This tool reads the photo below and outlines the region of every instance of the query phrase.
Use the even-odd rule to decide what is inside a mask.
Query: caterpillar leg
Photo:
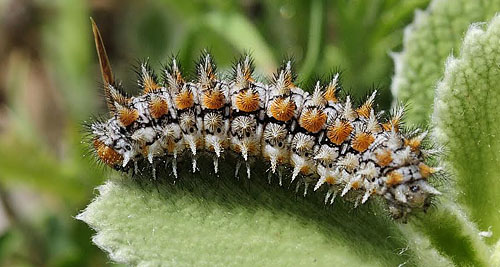
[[[154,162],[151,164],[152,168],[152,176],[154,181],[158,180],[157,179],[156,174],[156,167]]]
[[[214,170],[216,174],[218,173],[219,159],[218,161],[219,157],[218,156],[214,156],[213,158],[214,162]]]
[[[134,161],[134,174],[138,174],[139,170],[138,169],[138,165],[137,161]]]
[[[335,191],[330,201],[330,204],[333,204],[338,192],[339,191]]]
[[[375,193],[376,190],[374,185],[373,184],[369,184],[366,189],[365,194],[363,196],[361,203],[363,204],[368,200],[371,195]]]
[[[281,168],[278,169],[279,184],[281,187],[282,185],[283,172]]]
[[[246,162],[247,177],[249,180],[251,175],[250,163],[247,161]]]
[[[355,201],[354,208],[357,208],[359,205],[361,201],[362,197],[363,196],[358,196]]]
[[[299,174],[300,170],[300,166],[295,166],[293,172],[291,180],[292,182],[296,179]]]
[[[235,179],[236,177],[239,181],[239,172],[241,164],[241,160],[239,159],[238,159],[236,164],[235,171]]]
[[[334,188],[330,188],[327,193],[325,197],[325,204],[327,204],[329,200],[330,199],[330,204],[333,204],[338,192],[339,191],[332,189]],[[331,200],[330,198],[331,197]]]
[[[279,179],[279,185],[282,186],[282,183],[283,173],[281,168],[278,168],[277,171]],[[268,183],[270,184],[271,182],[272,176],[275,172],[270,169],[268,169]]]
[[[306,197],[309,185],[309,182],[305,182],[304,185],[304,195],[303,193],[304,197]]]
[[[171,159],[172,165],[172,171],[175,179],[179,178],[178,177],[177,168],[177,161],[176,157],[174,157]]]
[[[355,176],[348,180],[348,181],[341,194],[341,196],[343,196],[347,194],[353,187],[356,189],[358,189],[361,182],[361,176]]]
[[[271,159],[270,163],[271,161],[271,166],[270,170],[271,169],[273,174],[275,173],[278,166],[277,156],[273,155],[272,154],[270,159]]]
[[[194,174],[197,170],[197,157],[198,156],[194,155],[192,157],[192,171]]]
[[[321,176],[317,183],[316,184],[313,190],[316,191],[326,182],[326,178],[325,176]]]
[[[301,185],[300,181],[299,182],[298,181],[296,185],[295,194],[296,192],[297,194],[300,187],[300,183]]]

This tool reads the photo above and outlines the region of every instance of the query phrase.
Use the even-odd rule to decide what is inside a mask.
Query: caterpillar
[[[155,180],[156,162],[168,162],[174,176],[178,178],[177,161],[188,158],[192,172],[196,172],[199,158],[213,160],[214,172],[218,172],[220,159],[226,157],[236,157],[236,176],[243,164],[250,179],[252,162],[263,162],[269,166],[269,174],[277,174],[281,186],[284,174],[290,177],[290,182],[304,187],[304,196],[311,184],[314,191],[325,192],[325,203],[333,203],[337,195],[343,196],[349,195],[356,205],[365,203],[371,196],[378,196],[386,200],[389,212],[395,219],[404,218],[414,209],[426,209],[430,205],[432,196],[440,194],[427,180],[440,169],[426,164],[430,152],[421,147],[427,132],[416,132],[405,134],[402,129],[403,108],[396,108],[390,118],[380,122],[382,115],[373,109],[376,90],[359,108],[354,106],[348,95],[343,101],[337,96],[341,86],[338,72],[328,83],[316,82],[311,94],[296,86],[291,60],[284,62],[271,78],[269,83],[263,83],[253,79],[254,65],[250,56],[244,55],[234,63],[232,76],[229,80],[220,79],[212,56],[206,52],[202,53],[196,68],[196,80],[189,81],[185,80],[179,63],[174,56],[163,70],[162,79],[158,78],[147,61],[140,64],[138,84],[142,91],[140,96],[128,97],[115,81],[102,39],[96,24],[92,19],[92,27],[104,85],[105,100],[110,113],[110,119],[94,121],[90,126],[93,148],[99,161],[119,171],[137,173],[140,165],[150,166]]]

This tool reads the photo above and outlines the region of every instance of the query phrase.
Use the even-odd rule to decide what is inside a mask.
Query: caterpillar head
[[[430,205],[431,196],[442,194],[428,183],[427,178],[438,170],[428,166],[422,162],[419,162],[414,164],[397,168],[389,172],[382,178],[384,182],[383,183],[386,188],[381,191],[382,192],[389,205],[389,211],[394,218],[405,218],[408,213],[415,209],[422,209],[426,210]]]
[[[406,218],[407,214],[409,213],[414,209],[422,209],[425,211],[430,205],[432,196],[442,194],[433,187],[425,180],[417,180],[409,183],[402,184],[390,189],[385,195],[389,207],[389,211],[394,219]]]
[[[105,123],[96,123],[91,126],[92,132],[95,137],[93,142],[94,148],[100,160],[106,164],[116,168],[120,166],[125,167],[130,160],[135,158],[139,153],[139,148],[137,144],[120,133],[119,128],[116,122],[116,119],[111,119]]]

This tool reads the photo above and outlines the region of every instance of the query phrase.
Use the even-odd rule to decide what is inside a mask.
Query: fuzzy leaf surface
[[[446,58],[451,55],[456,55],[460,48],[464,34],[471,23],[489,20],[495,13],[500,11],[500,0],[482,0],[478,1],[462,0],[434,0],[425,11],[416,11],[414,22],[405,29],[403,45],[403,51],[399,53],[394,53],[395,73],[391,87],[394,97],[409,106],[406,116],[408,124],[417,125],[426,125],[431,117],[434,100],[434,90],[437,81],[442,77]]]
[[[500,125],[498,121],[500,114],[500,16],[496,16],[487,27],[483,24],[473,24],[466,34],[459,57],[450,57],[447,62],[443,80],[438,84],[436,92],[435,109],[433,116],[434,134],[437,140],[446,149],[444,157],[448,169],[452,172],[457,192],[456,198],[460,204],[464,206],[471,220],[477,224],[482,234],[490,237],[485,239],[488,244],[492,244],[500,238],[500,138]]]
[[[396,224],[374,205],[367,205],[354,209],[352,205],[337,201],[333,207],[324,206],[321,195],[310,193],[305,199],[286,187],[279,187],[275,182],[268,184],[266,179],[241,179],[195,175],[177,180],[175,184],[169,182],[155,186],[148,182],[136,183],[128,178],[111,179],[99,188],[99,195],[77,218],[84,221],[98,232],[92,240],[100,247],[108,252],[113,261],[144,266],[161,264],[182,265],[215,265],[302,266],[317,265],[396,266],[405,262],[414,265],[426,263],[435,266],[446,266],[450,263],[429,247],[426,240],[413,239],[408,241]]]

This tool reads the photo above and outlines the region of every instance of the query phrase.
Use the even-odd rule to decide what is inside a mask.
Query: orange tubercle
[[[141,152],[144,157],[147,157],[148,155],[150,146],[145,144],[143,141],[143,144],[141,148]]]
[[[258,146],[257,144],[253,142],[249,142],[247,145],[247,150],[249,155],[253,155],[257,153],[258,151]]]
[[[233,151],[237,153],[241,153],[241,145],[237,144],[233,145],[232,144],[231,148]]]
[[[348,138],[351,133],[353,129],[352,125],[347,121],[339,121],[339,122],[335,124],[328,127],[327,134],[328,139],[333,143],[337,145],[341,144]]]
[[[203,98],[203,104],[206,108],[211,109],[219,109],[223,107],[225,102],[225,97],[221,92],[217,90],[213,91],[208,90],[204,93]]]
[[[172,154],[174,151],[176,147],[176,145],[175,141],[171,138],[169,138],[167,142],[167,144],[166,148],[168,152],[168,153]]]
[[[373,135],[369,133],[368,133],[360,132],[362,133],[357,133],[353,139],[351,145],[353,149],[359,152],[363,152],[367,150],[369,146],[373,143],[375,139]]]
[[[356,190],[360,188],[361,187],[361,183],[358,181],[354,181],[356,182],[352,183],[351,188],[352,186],[352,189]]]
[[[240,110],[246,112],[251,112],[256,111],[259,107],[260,100],[259,95],[258,93],[254,93],[249,89],[246,90],[239,93],[236,97],[236,107]]]
[[[325,178],[325,182],[331,185],[335,183],[335,178],[331,176],[329,176]]]
[[[332,85],[329,85],[326,89],[325,94],[324,92],[324,97],[326,101],[338,102],[338,100],[336,96],[336,87]]]
[[[202,138],[197,138],[195,142],[196,148],[201,148],[204,144],[204,139]]]
[[[409,139],[404,139],[404,145],[410,147],[411,151],[415,152],[419,151],[421,143],[421,140],[417,138],[413,138]]]
[[[305,175],[309,174],[310,170],[309,166],[305,165],[300,169],[300,173],[304,175]]]
[[[168,113],[168,105],[166,101],[164,99],[160,98],[156,98],[150,101],[149,107],[150,113],[154,119],[157,119]]]
[[[138,119],[139,115],[138,111],[136,109],[122,108],[119,110],[118,111],[118,117],[123,126],[127,127]]]
[[[190,90],[184,89],[175,97],[175,103],[178,109],[181,110],[193,107],[194,103],[194,98],[193,94]]]
[[[145,94],[151,92],[158,90],[161,88],[153,79],[151,76],[145,76],[144,79],[143,83],[144,89],[143,91]]]
[[[399,123],[400,123],[399,119],[395,118],[392,118],[391,120],[387,122],[382,124],[383,129],[386,131],[392,131],[393,127],[396,132],[400,131],[399,130]]]
[[[308,109],[301,114],[299,121],[300,126],[307,130],[308,132],[315,133],[319,132],[321,130],[327,119],[326,115],[323,111],[316,109]]]
[[[176,71],[175,74],[177,84],[184,84],[185,82],[180,72],[181,71]]]
[[[427,178],[431,175],[436,172],[435,169],[423,163],[421,163],[417,166],[419,167],[419,171],[423,178]]]
[[[392,161],[393,160],[391,151],[389,150],[384,150],[383,152],[379,153],[376,154],[377,164],[382,167],[389,165]]]
[[[117,152],[112,148],[106,145],[102,142],[96,139],[95,139],[93,143],[96,152],[99,158],[106,164],[110,166],[113,166],[122,162],[123,161],[123,157]]]
[[[372,104],[370,103],[366,103],[357,109],[356,108],[356,112],[359,116],[367,118],[369,117],[372,109]]]
[[[294,115],[294,114],[296,107],[295,103],[291,100],[290,99],[278,98],[273,101],[270,106],[269,109],[270,112],[274,118],[280,121],[289,121]]]
[[[244,79],[249,82],[254,82],[254,79],[250,76],[252,76],[252,68],[248,65],[245,64],[243,69]]]
[[[388,186],[392,186],[400,184],[403,180],[403,176],[400,172],[396,171],[392,171],[387,174],[387,178],[386,183]]]

